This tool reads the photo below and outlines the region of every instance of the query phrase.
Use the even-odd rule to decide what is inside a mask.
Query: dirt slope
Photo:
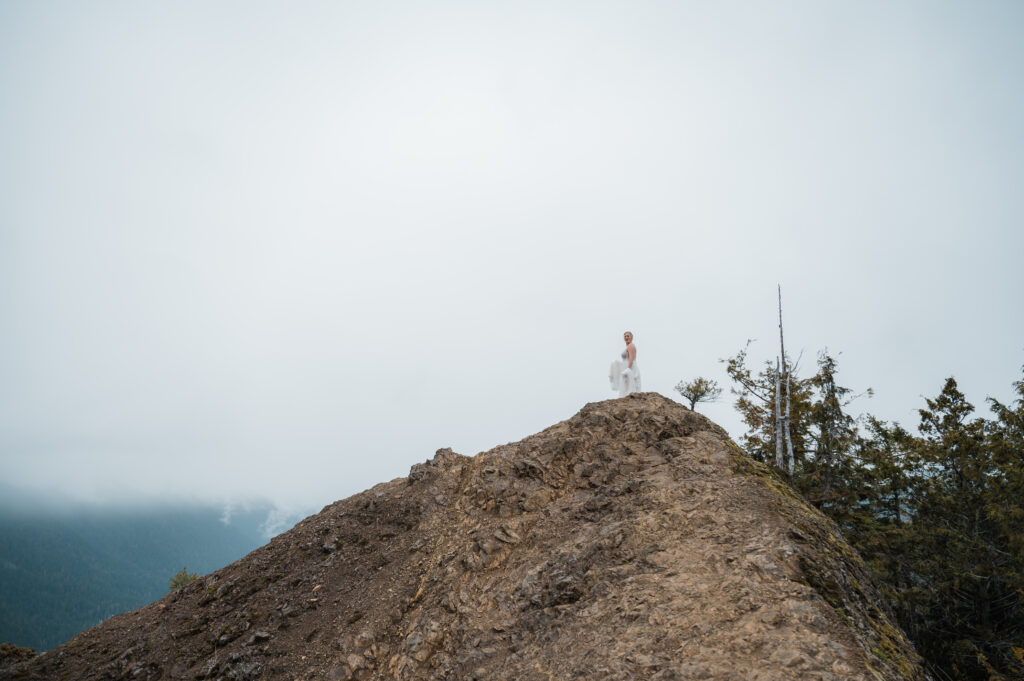
[[[829,521],[801,501],[763,467],[744,458],[720,428],[703,417],[655,393],[590,404],[573,417],[524,440],[468,458],[443,449],[408,475],[331,505],[243,559],[137,611],[114,617],[50,652],[0,671],[0,679],[453,679],[462,680],[647,679],[666,681],[689,679],[926,679],[915,653],[898,630],[856,556]]]

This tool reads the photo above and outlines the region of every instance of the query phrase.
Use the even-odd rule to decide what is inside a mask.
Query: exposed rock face
[[[684,407],[651,392],[588,405],[575,416],[520,442],[501,446],[471,458],[443,450],[401,478],[335,503],[241,560],[142,609],[112,618],[53,651],[0,672],[7,679],[437,679],[478,680],[647,679],[665,681],[689,679],[926,679],[915,652],[896,627],[856,556],[829,521],[805,504],[765,468],[746,459],[718,426]]]

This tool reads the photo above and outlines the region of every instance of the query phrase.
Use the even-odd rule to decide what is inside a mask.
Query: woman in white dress
[[[633,341],[633,334],[628,331],[623,335],[626,346],[621,355],[620,359],[612,362],[609,377],[612,389],[619,391],[619,397],[623,397],[633,392],[639,392],[641,388],[641,378],[639,368],[636,359],[637,351]]]

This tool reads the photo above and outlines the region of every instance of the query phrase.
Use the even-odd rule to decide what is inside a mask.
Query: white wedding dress
[[[621,358],[612,362],[609,376],[611,388],[618,391],[620,397],[624,397],[633,392],[639,392],[641,389],[641,377],[639,367],[635,357],[632,368],[629,368],[628,350],[624,350],[621,355]]]

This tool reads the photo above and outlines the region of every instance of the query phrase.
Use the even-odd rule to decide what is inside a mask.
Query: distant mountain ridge
[[[189,571],[205,575],[234,561],[271,539],[266,526],[275,509],[270,503],[231,507],[181,504],[119,509],[85,506],[66,506],[59,508],[25,507],[9,497],[0,507],[0,641],[45,651],[60,644],[78,632],[95,625],[112,615],[143,606],[166,595],[170,577],[187,565]]]

